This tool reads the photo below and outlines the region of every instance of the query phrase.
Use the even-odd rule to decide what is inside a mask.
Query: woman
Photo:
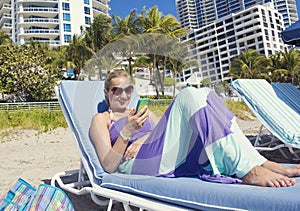
[[[90,134],[96,148],[101,164],[106,171],[111,173],[117,171],[130,174],[139,174],[170,177],[191,176],[196,176],[204,180],[223,183],[242,183],[261,186],[280,187],[293,186],[296,181],[292,177],[300,175],[300,164],[289,168],[267,160],[257,152],[236,124],[235,117],[226,107],[214,92],[207,88],[196,89],[188,87],[180,92],[169,107],[163,117],[159,121],[147,106],[135,114],[135,109],[128,107],[133,89],[130,79],[124,71],[114,71],[106,76],[104,93],[109,107],[108,111],[96,114],[93,118],[91,123]]]

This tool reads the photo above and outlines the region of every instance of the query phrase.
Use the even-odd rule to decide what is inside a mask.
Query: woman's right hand
[[[125,124],[122,130],[122,134],[123,134],[127,137],[131,137],[134,132],[142,127],[144,123],[149,117],[149,111],[148,106],[144,106],[139,112],[135,114],[135,109],[130,109],[130,111]]]

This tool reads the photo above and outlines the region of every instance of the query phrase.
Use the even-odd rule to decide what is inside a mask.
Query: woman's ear
[[[105,88],[104,90],[104,95],[107,96],[108,96],[108,92]]]
[[[109,100],[108,96],[108,92],[105,88],[104,91],[105,102],[108,108],[109,106],[109,101],[108,98]]]

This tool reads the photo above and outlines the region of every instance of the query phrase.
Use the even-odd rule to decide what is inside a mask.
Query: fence
[[[56,101],[52,101],[54,102],[31,102],[13,103],[0,103],[0,111],[5,111],[22,110],[26,110],[43,109],[50,111],[57,111],[61,110],[59,103]]]
[[[44,109],[49,111],[57,111],[61,110],[59,103],[57,101],[54,101],[50,102],[32,102],[12,103],[0,103],[0,111],[6,111],[21,110],[25,110]],[[170,99],[161,99],[155,100],[151,99],[150,104],[150,106],[154,106],[152,107],[159,106],[165,106],[170,104],[172,100]]]

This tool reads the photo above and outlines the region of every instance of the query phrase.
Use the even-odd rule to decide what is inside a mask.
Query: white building
[[[273,3],[275,8],[283,15],[283,17],[285,28],[298,20],[298,15],[296,7],[296,0],[176,0],[176,5],[178,17],[183,27],[187,28],[192,29],[200,28],[215,21],[216,20],[221,18],[232,13],[236,13],[242,11],[251,7],[258,4]]]
[[[193,46],[191,50],[192,54],[190,58],[199,60],[200,68],[186,69],[181,76],[181,80],[184,81],[194,73],[200,73],[200,78],[210,78],[212,83],[229,80],[228,74],[230,67],[231,60],[239,55],[243,51],[246,49],[254,49],[268,57],[271,55],[284,50],[286,45],[282,41],[280,34],[284,27],[283,18],[281,14],[272,6],[274,5],[270,3],[265,5],[257,5],[243,11],[231,14],[219,19],[212,23],[192,31],[187,39],[194,42]]]
[[[50,44],[52,46],[66,45],[73,34],[80,34],[82,29],[89,27],[94,18],[101,13],[107,15],[110,9],[108,5],[109,0],[0,0],[0,28],[10,36],[14,43],[21,45],[29,42],[32,40]]]

